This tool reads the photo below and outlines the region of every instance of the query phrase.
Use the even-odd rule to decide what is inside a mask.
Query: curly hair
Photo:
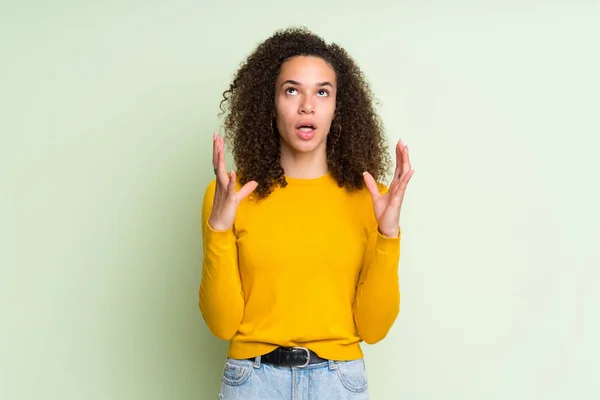
[[[284,188],[287,184],[280,160],[280,136],[276,132],[275,117],[275,83],[282,64],[295,56],[316,56],[326,61],[335,71],[337,86],[336,111],[327,140],[326,151],[328,169],[339,186],[351,191],[364,188],[363,172],[368,170],[378,183],[388,172],[390,162],[382,123],[373,106],[373,96],[363,73],[344,49],[334,43],[328,45],[323,39],[303,27],[292,27],[277,31],[265,41],[258,45],[236,72],[228,90],[224,91],[220,104],[221,116],[228,111],[224,121],[224,139],[232,144],[232,153],[236,167],[236,172],[242,185],[254,179],[259,184],[253,194],[261,198],[267,197],[277,184]]]

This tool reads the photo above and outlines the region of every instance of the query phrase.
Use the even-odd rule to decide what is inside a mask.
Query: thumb
[[[248,196],[250,194],[257,188],[258,184],[256,181],[251,181],[247,183],[237,192],[238,198],[238,202],[242,200]]]
[[[373,197],[373,198],[381,196],[377,185],[375,180],[369,172],[365,171],[363,174],[364,180],[367,188]]]

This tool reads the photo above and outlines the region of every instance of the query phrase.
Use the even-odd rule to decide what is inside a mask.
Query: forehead
[[[311,56],[297,56],[288,60],[282,64],[277,80],[278,82],[282,82],[286,80],[293,80],[303,84],[308,85],[327,81],[335,85],[335,71],[326,61],[319,57]]]

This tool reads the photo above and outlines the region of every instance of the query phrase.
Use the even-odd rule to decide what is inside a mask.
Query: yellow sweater
[[[228,356],[234,358],[248,358],[267,353],[279,346],[301,346],[309,348],[322,357],[337,360],[350,360],[362,357],[361,340],[372,345],[385,337],[399,313],[400,299],[398,268],[400,249],[400,237],[388,238],[380,234],[374,214],[371,196],[366,188],[352,193],[338,186],[331,175],[313,179],[286,178],[289,186],[276,188],[267,198],[260,201],[248,198],[239,204],[233,228],[226,231],[215,231],[208,225],[215,188],[215,179],[210,183],[205,192],[202,211],[203,255],[202,277],[199,292],[199,307],[210,331],[219,338],[230,341]],[[381,194],[388,189],[379,185]],[[236,190],[241,187],[238,180]]]

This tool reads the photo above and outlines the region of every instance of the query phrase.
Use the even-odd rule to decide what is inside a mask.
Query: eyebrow
[[[290,84],[294,85],[301,86],[301,83],[298,82],[293,80],[286,80],[280,85],[283,86],[286,84]],[[333,88],[333,86],[330,82],[326,81],[322,82],[320,82],[315,85],[321,87],[327,86],[331,86],[329,87]]]

